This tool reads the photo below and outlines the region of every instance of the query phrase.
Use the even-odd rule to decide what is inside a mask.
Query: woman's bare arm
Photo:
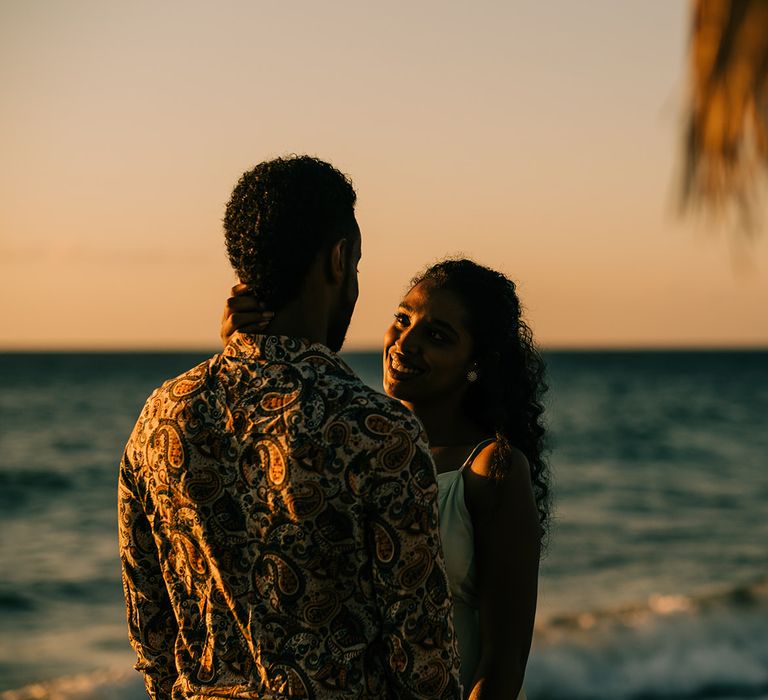
[[[515,700],[521,690],[532,638],[537,596],[541,533],[528,462],[521,452],[514,450],[502,482],[489,477],[495,446],[490,444],[475,460],[465,478],[465,494],[475,533],[475,553],[478,570],[480,605],[481,653],[476,676],[468,696],[472,700]]]

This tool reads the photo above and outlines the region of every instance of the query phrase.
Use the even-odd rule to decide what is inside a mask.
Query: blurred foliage
[[[757,214],[761,214],[760,197],[768,171],[768,0],[693,0],[690,52],[690,92],[686,123],[682,200],[684,208],[698,206],[718,216],[737,215],[741,230],[754,233]]]

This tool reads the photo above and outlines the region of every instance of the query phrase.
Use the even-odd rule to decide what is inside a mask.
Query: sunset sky
[[[426,264],[449,254],[464,253],[515,278],[538,341],[546,347],[768,345],[768,230],[751,245],[676,214],[675,203],[689,8],[684,0],[529,0],[522,2],[287,2],[254,0],[221,2],[38,2],[0,1],[0,153],[0,349],[217,348],[220,311],[234,278],[225,257],[221,222],[225,202],[240,174],[262,160],[288,153],[309,153],[330,161],[352,177],[358,192],[358,220],[364,235],[360,298],[348,339],[349,349],[377,347],[410,277]]]

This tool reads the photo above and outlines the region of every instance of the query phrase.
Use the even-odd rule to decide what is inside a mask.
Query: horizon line
[[[729,344],[711,343],[645,343],[628,344],[604,343],[556,343],[539,345],[538,349],[544,352],[628,352],[639,351],[656,352],[695,351],[708,352],[727,351],[768,351],[768,342],[742,342]],[[109,345],[71,346],[0,346],[0,354],[126,354],[130,353],[145,354],[215,354],[221,351],[222,347],[206,346],[113,346]],[[381,353],[381,346],[354,345],[340,350],[340,354],[353,353]]]

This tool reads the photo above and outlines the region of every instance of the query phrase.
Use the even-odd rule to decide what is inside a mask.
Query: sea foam
[[[651,597],[645,605],[612,610],[586,612],[554,618],[537,627],[535,646],[529,661],[526,683],[529,698],[555,700],[626,700],[688,698],[751,698],[768,697],[768,578],[751,584],[696,597],[679,595]]]

